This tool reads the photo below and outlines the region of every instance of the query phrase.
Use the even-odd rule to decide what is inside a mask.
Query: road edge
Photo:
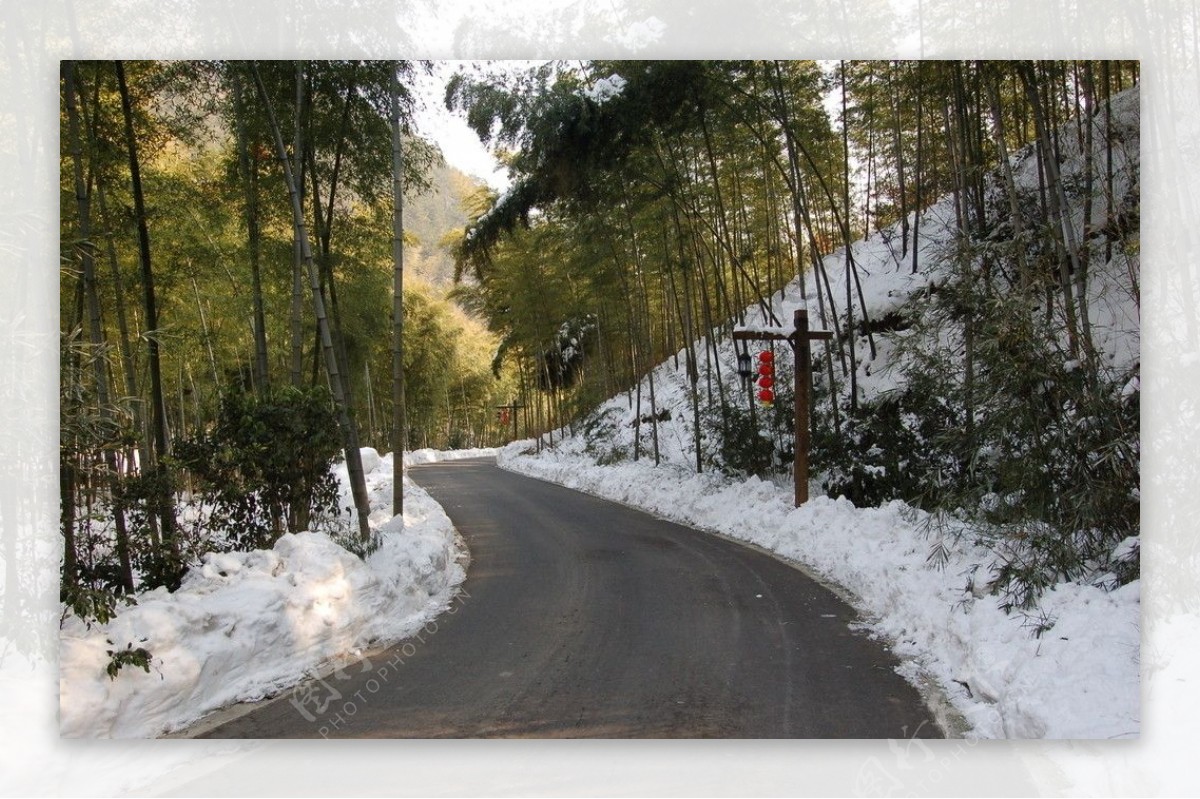
[[[940,730],[947,739],[968,739],[973,728],[965,717],[953,704],[943,688],[921,659],[903,658],[895,652],[895,640],[877,628],[878,617],[863,608],[863,602],[853,591],[837,583],[808,564],[786,556],[755,543],[731,536],[714,529],[683,522],[669,518],[654,510],[574,486],[569,486],[546,477],[509,467],[508,462],[501,463],[499,457],[477,459],[493,462],[496,467],[508,472],[555,485],[641,512],[660,520],[695,530],[763,554],[799,572],[832,593],[852,608],[860,619],[859,624],[885,645],[901,664],[909,664],[916,670],[910,673],[908,669],[896,668],[897,674],[915,689],[927,707]]]

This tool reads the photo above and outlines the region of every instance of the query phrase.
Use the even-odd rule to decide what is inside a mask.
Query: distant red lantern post
[[[770,331],[735,331],[732,338],[736,341],[789,341],[795,353],[794,459],[795,506],[798,507],[808,500],[809,453],[810,445],[810,396],[811,364],[810,341],[832,339],[832,333],[828,331],[809,331],[807,309],[797,309],[794,315],[794,330],[790,333]],[[762,351],[758,357],[757,399],[767,408],[774,403],[774,355],[769,351]],[[739,356],[739,370],[749,367],[748,356]]]
[[[497,419],[500,424],[501,430],[504,430],[511,418],[513,428],[512,435],[512,440],[517,440],[518,436],[518,421],[519,417],[517,412],[526,406],[514,400],[511,404],[496,406],[498,412]]]

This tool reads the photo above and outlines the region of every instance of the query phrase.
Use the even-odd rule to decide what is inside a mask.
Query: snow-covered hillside
[[[870,627],[906,659],[905,674],[917,682],[930,677],[969,725],[964,734],[981,737],[1109,738],[1139,735],[1140,580],[1109,591],[1117,581],[1105,568],[1137,557],[1137,535],[1111,546],[1086,575],[1057,581],[1033,606],[1014,611],[984,587],[1002,564],[996,548],[984,546],[964,517],[931,515],[898,501],[858,509],[844,499],[820,496],[837,475],[814,474],[807,506],[792,509],[791,476],[739,479],[714,472],[695,474],[697,446],[710,466],[720,460],[710,436],[696,440],[691,391],[683,352],[657,367],[642,385],[640,408],[632,391],[609,399],[571,431],[557,431],[553,449],[521,441],[503,450],[500,460],[507,468],[555,481],[768,548],[800,564],[849,593]],[[958,250],[954,197],[946,196],[919,215],[918,272],[912,273],[910,252],[902,255],[900,226],[877,232],[851,248],[870,319],[901,318],[906,322],[874,333],[875,358],[855,310],[858,398],[863,403],[905,389],[910,359],[922,336],[953,354],[960,329],[934,323],[931,297],[953,279]],[[1120,215],[1134,227],[1105,258],[1093,258],[1087,272],[1086,307],[1097,354],[1095,372],[1136,407],[1140,353],[1137,232],[1140,96],[1136,88],[1113,99],[1113,186],[1111,196],[1094,186],[1090,221],[1085,226],[1082,204],[1071,204],[1069,218],[1076,238],[1103,254],[1103,228]],[[796,281],[770,299],[774,316],[790,325],[793,310],[806,307],[814,329],[829,323],[809,276],[806,297]],[[1027,150],[1013,155],[1014,180],[1022,191],[1038,191],[1037,159]],[[1063,180],[1079,185],[1083,161],[1074,135],[1061,136]],[[726,339],[715,347],[728,390],[740,398],[733,341]],[[847,258],[842,250],[824,258],[831,285],[845,288]],[[817,395],[829,390],[816,345],[813,349]],[[769,320],[756,306],[747,310],[743,327],[762,328]],[[791,353],[784,347],[776,349],[778,374],[791,374]],[[1103,113],[1095,117],[1097,147],[1103,140]],[[1049,348],[1065,353],[1067,341],[1050,341]],[[997,246],[1004,232],[978,246]],[[1079,367],[1064,358],[1063,373]],[[652,378],[656,406],[648,406]],[[654,431],[652,413],[663,419]],[[655,445],[662,465],[652,463]]]
[[[902,255],[900,224],[873,233],[869,239],[856,241],[851,249],[870,319],[877,321],[902,310],[919,315],[928,296],[952,277],[957,235],[954,197],[946,196],[919,214],[918,272],[911,271],[911,254]],[[1138,252],[1117,250],[1110,262],[1090,264],[1087,289],[1092,334],[1106,372],[1117,374],[1135,370],[1140,358],[1140,320],[1135,281],[1140,268]],[[694,464],[696,447],[691,417],[684,349],[662,363],[642,382],[640,414],[649,414],[649,381],[654,380],[657,410],[670,409],[669,417],[658,428],[660,457],[665,463]],[[1113,123],[1120,145],[1114,149],[1114,209],[1139,192],[1140,94],[1136,87],[1113,97]],[[862,401],[896,389],[903,383],[902,364],[893,356],[904,335],[875,334],[876,357],[869,357],[869,342],[863,331],[855,288],[855,348],[858,354],[857,383]],[[600,405],[591,415],[596,445],[633,456],[634,388],[628,390]],[[789,329],[795,309],[806,308],[812,330],[829,324],[809,273],[804,297],[796,280],[770,298],[769,309]],[[1012,156],[1014,179],[1020,190],[1038,191],[1037,161],[1028,148]],[[823,258],[830,284],[844,295],[846,280],[845,249],[839,249]],[[1082,166],[1074,136],[1062,136],[1064,182],[1077,181]],[[727,339],[717,343],[721,373],[729,387],[736,381],[736,354],[733,342]],[[756,304],[746,308],[741,329],[767,329],[772,326],[767,312]],[[1108,213],[1108,202],[1099,184],[1093,192],[1091,231],[1099,230]],[[776,347],[777,374],[791,375],[794,363],[788,347]],[[813,345],[814,377],[818,389],[828,390],[824,373],[819,368],[820,345]],[[1069,208],[1076,238],[1085,238],[1081,204]],[[641,453],[651,453],[651,432],[648,420],[640,426]],[[1094,123],[1102,140],[1102,112]],[[839,323],[845,325],[845,309],[838,305]],[[697,342],[697,352],[702,352],[706,342]],[[705,364],[699,366],[704,384]],[[917,213],[908,218],[914,227]]]

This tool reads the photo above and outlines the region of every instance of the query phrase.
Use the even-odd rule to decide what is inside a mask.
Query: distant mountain
[[[405,247],[405,271],[439,289],[447,289],[453,284],[454,268],[453,259],[448,249],[442,242],[448,233],[461,232],[469,220],[467,210],[472,196],[486,186],[482,181],[448,165],[434,167],[429,177],[431,188],[418,196],[407,198],[404,213],[405,236],[415,238],[418,242]]]

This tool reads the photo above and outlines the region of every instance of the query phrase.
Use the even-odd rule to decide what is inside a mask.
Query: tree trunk
[[[807,290],[804,263],[804,245],[802,237],[801,178],[800,165],[796,147],[791,132],[790,113],[782,83],[782,73],[779,61],[773,62],[775,80],[773,86],[774,96],[779,106],[779,122],[784,132],[784,138],[791,178],[789,187],[792,199],[793,224],[795,231],[795,266],[799,284],[801,299],[807,299]]]
[[[1082,245],[1079,249],[1078,268],[1075,274],[1075,290],[1079,316],[1083,353],[1090,360],[1094,357],[1087,292],[1087,277],[1090,265],[1090,235],[1093,227],[1092,223],[1094,176],[1094,130],[1095,110],[1094,74],[1091,62],[1086,62],[1082,85],[1087,112],[1080,112],[1079,117],[1084,125],[1084,133],[1082,145],[1084,160],[1083,237]]]
[[[902,236],[902,258],[906,256],[908,252],[910,229],[908,218],[907,189],[901,122],[901,100],[895,73],[898,68],[898,64],[893,64],[889,69],[889,79],[893,87],[892,100],[894,105],[893,124],[893,144],[897,169],[897,177],[899,208]]]
[[[404,311],[403,304],[403,160],[399,97],[400,89],[397,69],[394,65],[391,76],[390,105],[392,132],[393,214],[393,237],[392,248],[394,264],[393,303],[393,365],[392,388],[393,410],[392,422],[393,482],[393,514],[403,513],[403,456],[407,430],[404,375],[403,342]]]
[[[994,127],[994,135],[1009,202],[1010,219],[1013,231],[1014,255],[1018,271],[1018,283],[1022,293],[1027,293],[1031,284],[1029,270],[1025,257],[1025,240],[1022,215],[1020,210],[1016,186],[1008,151],[1005,130],[997,85],[998,77],[994,75],[985,81],[989,98]]]
[[[318,248],[315,259],[318,266],[323,296],[326,297],[326,306],[335,356],[338,360],[340,373],[345,377],[343,387],[348,407],[353,409],[354,405],[353,393],[349,378],[349,362],[340,320],[340,310],[333,266],[330,225],[332,221],[332,214],[324,222],[315,161],[311,149],[308,154],[310,159],[309,170],[312,181],[312,201]],[[330,190],[330,211],[336,189],[335,181]]]
[[[258,205],[258,179],[257,158],[252,158],[249,151],[244,94],[240,70],[235,66],[232,71],[233,95],[236,123],[236,144],[244,198],[244,213],[252,287],[253,334],[254,349],[253,372],[255,390],[262,397],[268,388],[268,359],[260,263],[261,259],[261,238]]]
[[[303,385],[303,357],[304,339],[303,324],[304,264],[299,239],[295,237],[293,249],[292,287],[290,313],[290,377],[292,386],[298,388]],[[303,74],[302,70],[296,70],[296,97],[294,121],[294,136],[293,149],[297,173],[295,177],[301,208],[304,202],[304,172],[307,161],[303,147],[304,140],[303,127],[305,104],[305,96]]]
[[[164,401],[158,338],[158,324],[149,235],[132,114],[132,105],[122,62],[117,60],[115,67],[122,107],[137,227],[142,276],[152,413],[153,448],[151,454],[154,466],[161,468],[161,458],[168,453],[165,405]],[[158,501],[162,542],[179,573],[171,577],[169,586],[173,591],[182,575],[182,566],[176,532],[173,501],[169,487],[164,479]]]
[[[341,323],[340,309],[333,268],[332,243],[332,230],[337,192],[340,187],[341,168],[350,127],[352,103],[357,93],[357,64],[353,64],[348,81],[329,183],[329,192],[323,215],[314,148],[307,149],[313,192],[314,230],[316,234],[318,247],[318,263],[322,271],[328,291],[328,311],[335,354],[339,361],[340,370],[345,378],[343,387],[349,409],[354,407],[353,387],[349,378],[350,366]]]
[[[364,546],[370,542],[369,507],[357,431],[354,425],[346,399],[343,377],[334,348],[321,291],[320,278],[311,249],[298,191],[277,120],[256,64],[251,64],[259,93],[268,117],[291,200],[295,233],[300,242],[302,258],[307,270],[326,368],[337,411],[339,425],[342,431],[348,475],[358,520],[360,538]]]
[[[635,255],[637,274],[639,280],[641,297],[641,310],[645,323],[645,328],[644,332],[647,356],[644,362],[647,367],[647,374],[649,397],[651,408],[651,425],[653,452],[656,466],[660,465],[660,453],[658,432],[657,403],[654,379],[655,361],[653,334],[653,321],[650,310],[645,272],[640,263],[640,258],[635,251]]]
[[[852,276],[855,271],[851,248],[851,237],[849,223],[850,210],[848,129],[845,61],[840,61],[841,80],[842,130],[843,146],[843,203],[845,218],[843,225],[843,236],[845,255],[846,281],[846,331],[850,360],[849,378],[850,384],[850,407],[852,413],[857,411],[857,375],[856,338],[854,327],[852,284]]]
[[[78,564],[75,537],[75,518],[76,514],[75,493],[75,463],[64,454],[60,458],[59,480],[60,498],[60,526],[64,540],[64,552],[62,572],[62,587],[64,595],[68,589],[78,586]],[[8,593],[10,597],[14,595],[10,586]]]
[[[1067,331],[1070,350],[1073,356],[1079,357],[1079,345],[1078,329],[1070,269],[1079,270],[1074,232],[1073,228],[1065,216],[1066,200],[1062,186],[1048,124],[1039,97],[1037,78],[1031,65],[1026,62],[1020,62],[1017,67],[1023,83],[1033,115],[1048,186],[1050,211],[1056,223],[1055,230],[1061,246],[1065,247],[1067,259],[1060,259],[1059,267],[1062,291],[1067,320]]]
[[[913,197],[914,219],[912,229],[912,262],[911,273],[916,275],[919,265],[919,235],[921,218],[923,213],[922,184],[923,172],[923,105],[922,101],[923,87],[920,63],[916,68],[917,72],[916,111],[916,160],[914,168],[913,185]]]

